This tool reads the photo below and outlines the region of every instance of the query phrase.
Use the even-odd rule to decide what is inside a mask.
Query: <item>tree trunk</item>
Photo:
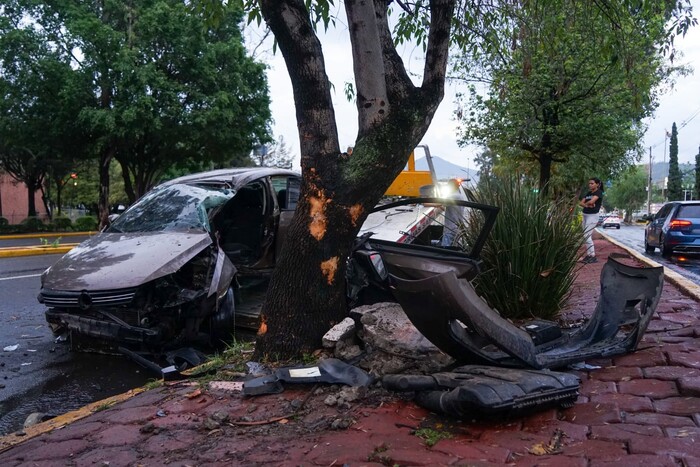
[[[110,179],[109,174],[110,163],[114,155],[115,151],[113,145],[109,145],[103,149],[100,155],[99,168],[98,166],[100,187],[99,193],[98,206],[99,228],[100,230],[108,224],[109,208]]]
[[[37,189],[34,183],[28,181],[26,183],[28,194],[28,217],[35,217],[37,216],[35,200],[35,194]]]
[[[319,347],[324,333],[346,316],[345,267],[350,248],[367,214],[403,167],[411,151],[424,135],[443,96],[451,16],[454,8],[454,0],[431,0],[431,25],[422,87],[414,87],[393,44],[386,15],[387,2],[345,1],[353,53],[354,74],[358,92],[359,131],[352,155],[348,156],[340,152],[329,82],[325,72],[324,58],[303,0],[261,0],[260,5],[265,20],[275,35],[292,81],[300,140],[302,175],[301,196],[281,256],[278,260],[262,312],[262,322],[256,347],[256,357],[287,359],[311,352]]]

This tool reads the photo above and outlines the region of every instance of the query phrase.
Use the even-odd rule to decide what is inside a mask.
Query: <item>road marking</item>
[[[38,274],[26,275],[1,278],[0,277],[0,281],[10,280],[15,279],[19,279],[28,278],[37,277],[41,276],[41,273]]]

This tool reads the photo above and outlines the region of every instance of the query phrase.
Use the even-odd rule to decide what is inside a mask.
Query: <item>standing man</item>
[[[583,209],[583,225],[584,237],[587,249],[586,255],[581,261],[587,264],[597,262],[592,235],[593,230],[597,224],[603,196],[601,179],[595,178],[591,178],[588,182],[588,192],[579,199],[579,204]]]

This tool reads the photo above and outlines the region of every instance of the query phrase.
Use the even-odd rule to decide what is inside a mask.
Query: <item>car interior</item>
[[[257,181],[242,187],[233,198],[217,215],[217,230],[219,234],[221,247],[234,264],[250,265],[260,259],[262,252],[262,245],[267,207],[266,191],[262,182]]]

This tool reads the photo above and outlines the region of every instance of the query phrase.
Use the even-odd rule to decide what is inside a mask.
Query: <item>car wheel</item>
[[[649,254],[653,253],[655,251],[655,247],[650,245],[648,243],[646,235],[645,234],[644,240],[644,244],[645,252]]]
[[[620,230],[618,229],[620,229],[620,225],[618,224],[616,227],[616,229]]]
[[[662,256],[666,257],[671,255],[672,251],[672,249],[666,244],[665,239],[662,235],[659,240],[659,249]]]

